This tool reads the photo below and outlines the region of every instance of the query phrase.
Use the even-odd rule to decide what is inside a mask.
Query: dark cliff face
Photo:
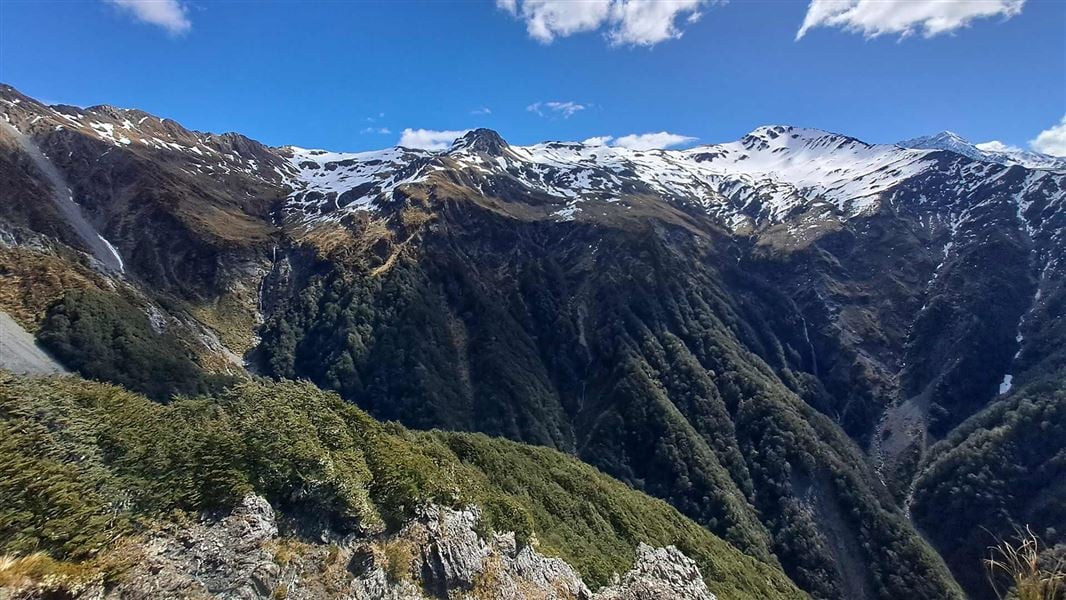
[[[705,195],[681,196],[640,178],[641,161],[659,160],[657,153],[633,154],[631,163],[601,163],[583,153],[578,177],[557,166],[577,145],[547,144],[539,163],[489,130],[474,130],[440,155],[410,150],[331,160],[313,151],[268,148],[235,134],[201,134],[138,111],[44,107],[8,88],[2,92],[9,121],[37,144],[69,184],[75,199],[127,264],[118,287],[123,309],[101,308],[101,315],[128,314],[131,306],[154,307],[172,317],[166,345],[200,353],[198,369],[217,371],[199,346],[244,354],[257,371],[278,378],[307,378],[375,414],[413,427],[479,431],[561,449],[670,504],[747,553],[780,564],[799,586],[823,598],[959,597],[937,554],[916,534],[906,507],[958,574],[980,568],[972,551],[980,542],[957,533],[969,527],[1010,535],[1007,524],[1036,518],[1062,540],[1047,501],[1059,472],[1025,480],[1031,494],[999,502],[997,510],[968,511],[958,497],[953,528],[940,527],[936,508],[968,473],[944,462],[979,452],[974,421],[994,426],[1014,414],[1015,391],[1042,381],[1038,394],[1061,388],[1065,331],[1061,232],[1066,223],[1062,174],[975,162],[947,151],[920,155],[923,168],[874,193],[875,209],[853,212],[779,183],[725,182]],[[6,138],[0,174],[9,185],[0,199],[4,238],[27,246],[48,239],[71,252],[84,249],[40,195],[49,187]],[[744,153],[793,145],[851,154],[884,152],[847,137],[778,127],[745,137]],[[75,309],[70,297],[54,303],[41,333],[73,347],[111,326],[76,331],[61,319]],[[692,154],[700,165],[729,153],[712,148]],[[984,582],[966,579],[968,593],[981,595]],[[135,327],[140,344],[156,322]],[[1017,461],[1044,465],[1043,454]],[[188,390],[206,385],[190,375]],[[332,189],[349,177],[351,189]],[[1040,452],[1062,450],[1061,440]]]

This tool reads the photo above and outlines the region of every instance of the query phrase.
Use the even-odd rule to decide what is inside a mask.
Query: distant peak
[[[837,148],[855,144],[862,146],[869,145],[859,140],[849,136],[815,128],[808,128],[785,125],[766,125],[757,128],[742,138],[741,142],[751,149],[764,149],[772,147],[813,147]]]
[[[962,149],[970,149],[974,147],[968,140],[957,134],[947,130],[931,135],[917,137],[899,142],[896,144],[904,148],[925,149],[933,149],[952,150],[958,152]]]
[[[974,144],[953,132],[945,130],[934,135],[919,137],[899,142],[897,145],[905,148],[949,151],[979,161],[996,163],[1009,166],[1018,165],[1028,168],[1043,169],[1066,169],[1066,160],[1059,158],[1025,150],[996,141]]]
[[[452,146],[452,150],[465,150],[494,156],[501,154],[508,148],[508,144],[498,133],[493,130],[485,128],[479,128],[470,131],[461,137],[455,140]]]
[[[764,125],[756,128],[747,134],[748,137],[766,137],[775,138],[790,132],[794,129],[792,126],[784,125]]]
[[[953,132],[948,130],[944,130],[936,134],[933,138],[936,139],[950,140],[959,142],[969,144],[970,142],[961,136]]]
[[[944,130],[933,135],[925,135],[921,137],[917,137],[913,140],[908,140],[900,144],[915,143],[938,144],[946,144],[962,146],[972,146],[969,140],[953,131]]]

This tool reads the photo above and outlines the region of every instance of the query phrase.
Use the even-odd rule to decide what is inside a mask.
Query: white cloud
[[[443,150],[449,148],[456,139],[466,134],[470,130],[447,130],[443,131],[422,129],[414,129],[406,128],[402,132],[398,145],[411,148],[419,148],[427,150]]]
[[[1018,147],[1006,144],[997,140],[993,140],[987,142],[975,144],[974,146],[981,151],[990,152],[1003,153],[1022,152],[1023,150]]]
[[[183,34],[190,30],[192,22],[188,19],[186,7],[178,0],[104,0],[118,7],[134,16],[137,20],[162,27],[172,34]]]
[[[527,111],[534,112],[541,116],[551,116],[552,113],[565,119],[582,110],[585,110],[588,106],[571,101],[559,102],[561,101],[549,101],[547,102],[537,102],[527,106]]]
[[[1039,152],[1055,156],[1066,157],[1066,116],[1065,114],[1058,124],[1051,127],[1043,131],[1034,139],[1029,142],[1032,149]]]
[[[592,146],[604,146],[608,145],[615,138],[612,136],[597,136],[586,139],[581,143]]]
[[[692,142],[698,138],[661,131],[639,134],[631,134],[619,137],[609,136],[597,136],[586,139],[582,143],[586,145],[597,146],[608,146],[620,147],[637,150],[664,149]]]
[[[619,137],[614,140],[612,145],[636,150],[664,149],[692,142],[698,138],[682,135],[662,131],[654,133],[634,134]]]
[[[386,127],[367,127],[363,129],[362,128],[361,133],[366,134],[390,134],[391,130]]]
[[[811,0],[803,23],[796,36],[797,40],[803,38],[810,29],[821,26],[838,27],[847,31],[862,33],[865,37],[870,38],[886,34],[898,34],[903,37],[919,32],[926,37],[947,33],[969,25],[974,19],[995,17],[1010,18],[1020,13],[1026,0]]]
[[[578,33],[597,30],[603,28],[606,36],[613,44],[650,46],[666,40],[679,38],[683,34],[676,21],[682,17],[687,24],[698,21],[701,16],[700,8],[715,0],[497,0],[497,6],[524,22],[531,37],[547,44],[557,37],[565,37]]]
[[[611,10],[615,25],[608,33],[608,38],[615,44],[628,44],[646,46],[651,46],[666,40],[681,38],[682,32],[675,23],[678,16],[683,16],[686,24],[696,23],[702,16],[701,6],[705,4],[704,0],[630,0],[623,2],[615,2]]]
[[[492,113],[491,109],[488,107],[481,107],[473,110],[471,112],[472,115],[488,115]]]

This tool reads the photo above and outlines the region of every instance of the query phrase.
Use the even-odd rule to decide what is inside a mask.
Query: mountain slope
[[[281,512],[281,525],[297,546],[331,541],[347,550],[346,533],[361,537],[395,531],[416,517],[419,509],[430,503],[446,507],[480,506],[486,531],[515,532],[519,546],[537,544],[539,551],[562,557],[598,588],[631,567],[637,544],[676,545],[697,562],[711,591],[730,598],[803,598],[778,569],[744,555],[664,504],[638,493],[560,453],[470,434],[413,432],[379,423],[337,397],[304,384],[245,384],[216,397],[180,400],[164,406],[114,387],[71,378],[23,379],[0,373],[0,472],[0,492],[6,500],[0,511],[0,547],[5,551],[48,550],[61,559],[91,559],[88,569],[121,569],[108,574],[107,582],[121,582],[120,572],[134,568],[108,553],[130,553],[128,538],[150,537],[156,527],[183,526],[178,510],[231,509],[251,492],[263,495]]]
[[[285,300],[264,327],[261,350],[270,373],[284,377],[302,376],[334,389],[383,418],[397,418],[413,426],[476,430],[565,449],[637,487],[666,500],[746,551],[760,557],[775,553],[798,583],[824,597],[873,597],[911,586],[925,597],[950,596],[950,583],[938,579],[936,559],[906,527],[901,513],[884,494],[856,448],[824,417],[806,406],[749,347],[780,343],[769,327],[732,301],[716,265],[726,264],[731,277],[743,277],[719,257],[714,240],[666,227],[606,229],[565,221],[545,224],[519,222],[461,203],[447,202],[425,234],[384,272],[374,265],[326,268]],[[875,590],[877,575],[849,562],[856,556],[902,586]],[[906,569],[862,549],[889,549],[910,557]]]
[[[136,111],[45,107],[6,89],[3,116],[49,155],[66,180],[82,182],[75,199],[124,257],[137,247],[121,275],[96,266],[44,202],[50,183],[17,151],[2,157],[15,194],[0,198],[5,242],[23,293],[5,301],[5,311],[27,316],[41,339],[73,348],[105,348],[108,360],[72,365],[88,376],[120,381],[161,398],[175,391],[212,389],[214,372],[242,376],[238,363],[274,377],[309,379],[378,416],[414,427],[478,431],[561,449],[670,504],[746,553],[782,567],[800,587],[822,598],[960,597],[953,580],[907,519],[914,486],[941,453],[924,454],[970,417],[1009,399],[1009,391],[1058,373],[1063,332],[1062,296],[1066,174],[968,158],[958,152],[875,145],[824,131],[781,126],[762,127],[735,142],[676,151],[642,151],[553,142],[519,148],[489,130],[475,130],[438,153],[403,148],[351,154],[288,147],[268,149],[238,136],[198,134]],[[181,381],[131,377],[121,350],[129,340],[190,361]],[[959,531],[932,537],[958,575],[980,569]],[[92,280],[90,295],[27,275],[45,263],[67,265],[62,277]],[[135,175],[132,195],[118,194],[109,173],[120,166]],[[146,210],[158,187],[184,190]],[[968,593],[980,593],[983,583],[966,580]]]

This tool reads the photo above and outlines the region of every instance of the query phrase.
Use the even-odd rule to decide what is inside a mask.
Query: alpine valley
[[[974,146],[948,132],[895,145],[872,145],[844,135],[790,126],[764,126],[734,142],[676,150],[638,150],[568,142],[512,146],[492,130],[472,130],[441,152],[403,148],[357,153],[266,146],[236,133],[206,134],[131,108],[48,106],[4,85],[0,90],[0,304],[4,341],[0,390],[0,551],[11,555],[0,582],[14,598],[649,598],[994,599],[982,562],[990,546],[1028,529],[1043,540],[1047,561],[1066,552],[1066,162],[1053,157]]]

